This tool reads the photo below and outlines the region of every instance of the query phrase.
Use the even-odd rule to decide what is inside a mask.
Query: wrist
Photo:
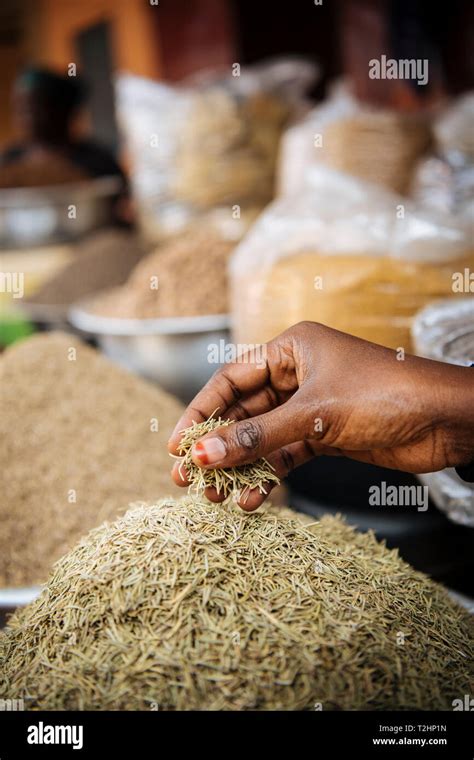
[[[442,373],[442,380],[440,389],[438,414],[441,413],[440,422],[441,435],[446,453],[447,467],[462,467],[469,466],[474,460],[474,374],[471,368],[452,365],[442,365],[446,368]]]

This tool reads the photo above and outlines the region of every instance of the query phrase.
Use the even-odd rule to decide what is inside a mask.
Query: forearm
[[[433,421],[437,428],[439,434],[438,439],[445,452],[446,466],[456,467],[471,463],[474,459],[474,369],[444,363],[420,359],[423,363],[423,372],[424,382],[428,381],[431,387],[429,393],[433,410]]]

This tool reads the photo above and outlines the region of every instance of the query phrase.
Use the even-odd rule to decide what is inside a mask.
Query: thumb
[[[300,404],[295,402],[293,398],[270,412],[260,415],[219,428],[207,434],[194,444],[192,451],[193,462],[202,467],[229,467],[250,463],[273,452],[286,445],[314,435],[309,414]]]

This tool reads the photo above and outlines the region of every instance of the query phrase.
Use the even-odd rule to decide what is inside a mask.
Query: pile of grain
[[[94,312],[105,316],[123,318],[157,318],[227,313],[228,307],[227,266],[229,257],[234,247],[233,243],[211,235],[207,232],[197,233],[183,235],[159,248],[139,263],[123,287],[99,294],[93,305]]]
[[[155,499],[162,494],[177,492],[170,478],[170,461],[165,444],[183,409],[173,397],[118,368],[72,336],[60,333],[39,334],[14,345],[0,357],[0,378],[2,409],[0,420],[0,472],[2,476],[0,510],[0,587],[25,585],[45,580],[52,564],[87,530],[117,515],[117,505],[125,506],[138,498]]]
[[[444,590],[413,569],[369,535],[358,534],[339,520],[328,516],[310,528],[296,520],[267,513],[246,514],[230,506],[214,505],[187,498],[177,502],[167,499],[153,506],[141,504],[117,521],[94,530],[58,562],[41,597],[13,617],[0,642],[0,693],[5,697],[24,698],[28,709],[238,709],[452,709],[452,700],[472,692],[472,617],[448,598]]]
[[[66,305],[104,288],[118,286],[124,283],[132,270],[146,253],[146,249],[137,235],[122,230],[106,229],[91,235],[76,246],[74,259],[68,263],[27,300],[31,303],[50,305]]]
[[[173,189],[176,198],[204,208],[222,204],[238,204],[263,205],[271,200],[274,194],[275,167],[281,134],[289,115],[288,105],[275,96],[264,93],[256,93],[241,98],[225,88],[214,87],[196,94],[187,119],[180,134],[176,156],[175,180]]]
[[[37,187],[57,185],[87,181],[89,175],[76,165],[67,159],[55,154],[48,154],[34,157],[29,156],[7,164],[0,166],[0,188],[16,188]]]

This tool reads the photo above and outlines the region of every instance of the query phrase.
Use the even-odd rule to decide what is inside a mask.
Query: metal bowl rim
[[[26,206],[45,207],[68,204],[72,201],[70,197],[77,198],[81,196],[87,201],[94,202],[97,198],[110,196],[119,192],[123,183],[119,176],[109,176],[87,179],[79,182],[31,187],[0,188],[0,210],[4,210]]]
[[[102,336],[133,337],[152,335],[165,335],[196,334],[230,329],[230,314],[213,314],[196,317],[178,317],[147,319],[126,319],[111,317],[105,317],[92,313],[87,307],[93,304],[93,300],[80,301],[72,305],[68,311],[68,320],[76,328],[88,333]]]

